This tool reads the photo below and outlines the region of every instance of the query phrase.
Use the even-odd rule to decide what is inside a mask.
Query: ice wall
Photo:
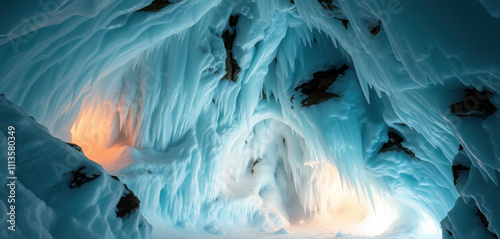
[[[500,26],[494,6],[490,1],[344,1],[282,0],[230,1],[186,0],[149,6],[150,1],[49,1],[28,3],[6,3],[1,12],[8,20],[0,24],[1,85],[0,92],[34,117],[54,135],[82,146],[86,155],[125,182],[142,202],[141,212],[158,228],[167,225],[214,234],[235,233],[229,225],[248,226],[254,231],[273,232],[285,227],[290,229],[303,220],[318,215],[336,215],[343,204],[339,195],[349,191],[366,201],[366,222],[378,210],[393,212],[375,232],[364,226],[337,228],[358,235],[386,234],[396,236],[403,231],[418,238],[418,233],[431,233],[456,202],[455,208],[469,208],[475,201],[486,220],[493,220],[496,211],[489,201],[465,199],[496,191],[464,192],[454,188],[452,165],[461,145],[470,162],[469,169],[496,190],[500,154],[498,105],[500,48],[495,45]],[[457,229],[450,229],[460,221],[453,210],[442,226],[457,238],[467,236]],[[495,234],[499,228],[492,222],[486,226]]]
[[[39,124],[22,110],[0,95],[0,126],[3,130],[0,139],[0,146],[5,149],[13,145],[12,153],[7,156],[6,149],[0,158],[5,163],[0,164],[2,185],[8,185],[1,188],[0,194],[3,198],[0,204],[2,225],[0,235],[4,238],[149,238],[151,231],[151,226],[138,211],[140,203],[133,193],[123,184],[119,180],[108,175],[101,166],[86,158],[79,147],[73,147],[50,135],[47,129]]]

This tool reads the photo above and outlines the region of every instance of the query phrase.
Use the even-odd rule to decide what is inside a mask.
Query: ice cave
[[[54,239],[127,238],[261,238],[268,239],[311,238],[410,238],[483,239],[498,238],[500,231],[500,101],[500,2],[496,0],[26,0],[12,1],[2,0],[0,32],[0,238]]]

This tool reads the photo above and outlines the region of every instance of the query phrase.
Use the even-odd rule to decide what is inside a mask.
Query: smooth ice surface
[[[168,233],[181,237],[245,237],[264,236],[272,238],[377,236],[381,238],[435,238],[441,236],[440,221],[446,237],[448,229],[456,238],[468,238],[470,230],[462,231],[459,227],[477,206],[489,222],[488,231],[500,232],[499,210],[493,201],[498,193],[498,171],[500,164],[500,112],[495,113],[484,119],[475,117],[461,118],[451,113],[450,105],[464,100],[466,89],[489,90],[492,105],[500,108],[500,46],[500,25],[498,4],[489,0],[472,1],[350,0],[317,1],[311,0],[257,0],[253,1],[181,0],[157,12],[138,11],[152,1],[53,0],[4,2],[0,12],[4,19],[0,24],[0,93],[31,115],[57,137],[80,145],[88,158],[102,165],[108,173],[118,175],[141,201],[141,212],[153,227],[152,237],[161,237]],[[302,105],[308,96],[296,87],[312,80],[317,72],[341,67],[348,66],[321,95],[338,95],[308,107]],[[471,169],[468,183],[456,190],[451,167],[460,145]],[[222,36],[226,30],[235,35],[231,54],[240,69],[235,82],[225,79],[228,53]],[[397,150],[381,150],[393,133],[404,139]],[[466,224],[484,235],[490,235],[477,216],[478,223]],[[37,227],[56,237],[42,219]],[[235,26],[229,26],[230,16],[239,16]],[[1,117],[2,124],[11,124],[12,119]],[[42,156],[39,161],[57,160]],[[112,231],[116,237],[127,232]],[[39,206],[49,198],[40,198]],[[7,110],[15,106],[2,104]],[[51,217],[59,218],[56,210]]]

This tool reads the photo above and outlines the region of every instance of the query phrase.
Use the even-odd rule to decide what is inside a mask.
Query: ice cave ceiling
[[[500,3],[491,0],[208,0],[31,0],[27,1],[4,1],[0,10],[0,160],[0,198],[1,238],[335,238],[497,238],[500,231],[500,189],[497,182],[500,172],[500,21]],[[16,175],[16,188],[8,187],[12,169]],[[15,210],[9,198],[15,192]]]

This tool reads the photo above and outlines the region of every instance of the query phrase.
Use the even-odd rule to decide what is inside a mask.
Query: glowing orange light
[[[292,224],[289,230],[296,235],[315,236],[310,233],[315,232],[319,238],[322,234],[323,235],[340,231],[354,235],[363,236],[375,236],[384,233],[389,227],[394,220],[396,215],[385,199],[377,195],[373,195],[374,206],[373,206],[367,196],[362,193],[356,194],[354,189],[342,184],[337,169],[329,163],[324,163],[313,167],[317,169],[318,179],[317,186],[322,195],[317,195],[322,199],[320,202],[320,210],[318,210],[314,217],[307,220]]]
[[[115,171],[129,164],[127,155],[126,146],[120,144],[120,118],[118,113],[111,108],[109,103],[105,103],[101,105],[92,105],[82,110],[77,119],[70,130],[72,138],[72,142],[77,144],[82,148],[85,155],[90,159],[98,163],[104,167],[106,171]]]

